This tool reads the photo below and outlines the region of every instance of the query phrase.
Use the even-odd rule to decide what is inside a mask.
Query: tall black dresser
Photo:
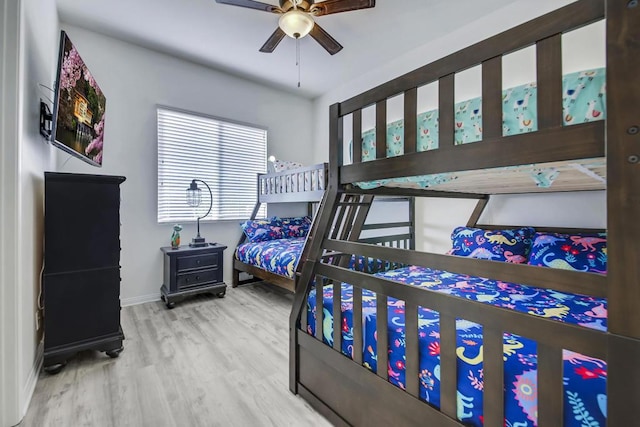
[[[126,177],[45,172],[45,264],[43,280],[44,312],[44,367],[47,372],[56,373],[64,366],[68,358],[83,350],[91,349],[104,352],[111,357],[117,357],[122,350],[124,337],[120,323],[120,185]]]

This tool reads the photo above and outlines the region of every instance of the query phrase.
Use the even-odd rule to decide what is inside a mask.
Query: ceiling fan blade
[[[273,34],[269,38],[265,43],[259,50],[260,52],[267,53],[272,53],[285,36],[286,35],[278,26]]]
[[[311,37],[315,39],[324,49],[332,55],[337,53],[344,47],[341,45],[323,29],[316,23],[309,34]]]
[[[326,1],[315,3],[311,6],[310,11],[313,15],[318,16],[350,11],[375,7],[375,0],[326,0]]]
[[[270,12],[275,13],[282,13],[282,10],[278,7],[273,5],[251,0],[214,0],[219,4],[224,4],[242,7]]]

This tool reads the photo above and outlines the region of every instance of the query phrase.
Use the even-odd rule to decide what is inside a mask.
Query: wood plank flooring
[[[301,398],[290,393],[288,386],[288,318],[293,296],[261,284],[255,284],[234,289],[229,287],[225,299],[202,295],[178,303],[173,310],[167,310],[160,301],[122,309],[122,326],[126,337],[125,348],[118,359],[111,359],[102,353],[84,352],[72,359],[58,376],[41,373],[28,413],[20,425],[25,427],[64,426],[120,427],[125,426],[330,426],[329,422],[316,412]]]

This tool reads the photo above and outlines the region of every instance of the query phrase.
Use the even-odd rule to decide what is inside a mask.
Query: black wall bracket
[[[52,132],[52,120],[53,116],[51,111],[47,104],[41,100],[40,103],[40,134],[48,140],[50,140]]]

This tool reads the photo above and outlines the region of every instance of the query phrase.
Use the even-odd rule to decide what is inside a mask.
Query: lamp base
[[[191,247],[204,247],[209,245],[205,240],[205,238],[201,237],[194,237],[189,245]]]

